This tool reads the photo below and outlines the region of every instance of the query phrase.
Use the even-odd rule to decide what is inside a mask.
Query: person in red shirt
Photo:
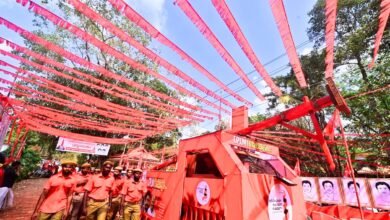
[[[76,220],[80,218],[83,205],[84,194],[85,190],[84,187],[88,181],[91,175],[90,176],[90,171],[91,165],[88,163],[84,163],[81,167],[81,173],[76,173],[74,177],[77,181],[77,186],[74,191],[72,199],[72,201],[71,220]]]
[[[114,220],[119,210],[121,203],[121,192],[124,184],[124,180],[121,175],[122,167],[118,166],[114,168],[114,179],[115,179],[112,191],[112,204],[111,208],[108,213],[107,220]]]
[[[123,207],[123,216],[124,220],[140,220],[141,212],[141,201],[143,197],[143,195],[147,192],[147,188],[145,183],[142,180],[141,182],[142,170],[138,168],[134,168],[136,169],[133,169],[133,178],[126,181],[126,182],[121,192],[123,196],[121,204],[121,207]]]
[[[66,219],[68,214],[71,200],[71,195],[76,185],[76,181],[71,177],[72,168],[77,164],[72,161],[62,161],[62,172],[59,173],[49,178],[45,185],[42,193],[38,201],[32,216],[31,219],[34,220],[36,219],[41,220],[57,220]]]
[[[100,174],[96,174],[91,177],[87,183],[84,188],[86,191],[84,194],[84,211],[87,214],[86,219],[89,220],[106,220],[107,210],[111,207],[112,197],[112,189],[114,182],[114,178],[110,174],[113,164],[111,161],[106,161],[103,165],[102,171]]]

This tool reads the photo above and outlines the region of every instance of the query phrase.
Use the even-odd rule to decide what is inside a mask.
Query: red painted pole
[[[341,133],[341,134],[346,151],[347,157],[347,162],[351,170],[351,174],[353,181],[355,189],[355,191],[357,198],[360,214],[362,220],[364,220],[364,216],[361,205],[360,200],[359,194],[356,182],[353,168],[350,155],[348,144],[346,141],[344,133],[344,130],[342,125],[341,118],[339,118],[339,122]]]

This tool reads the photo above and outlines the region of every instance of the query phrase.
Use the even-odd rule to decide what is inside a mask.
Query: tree
[[[389,154],[384,154],[385,148],[388,144],[388,138],[379,136],[389,133],[389,96],[388,89],[381,92],[373,93],[369,95],[359,96],[360,93],[370,91],[387,86],[390,82],[389,71],[389,22],[384,34],[376,67],[371,70],[366,67],[371,60],[370,55],[372,51],[373,43],[378,26],[379,0],[370,1],[358,0],[354,1],[348,0],[338,0],[335,47],[335,69],[336,81],[345,98],[351,97],[347,102],[352,111],[352,116],[344,119],[346,131],[363,135],[349,140],[353,141],[350,147],[353,159],[359,153],[369,152],[376,156],[369,157],[367,161],[387,166]],[[307,32],[310,39],[314,41],[315,45],[311,53],[300,57],[304,73],[309,86],[307,90],[300,90],[291,69],[290,75],[275,77],[276,84],[281,87],[285,94],[284,99],[286,107],[300,103],[302,96],[306,95],[311,99],[315,99],[327,94],[324,88],[325,51],[318,48],[323,45],[325,38],[325,0],[318,0],[313,9],[309,12],[310,20],[310,27]],[[281,147],[281,152],[287,154],[294,159],[285,158],[292,166],[295,162],[294,157],[299,157],[303,161],[312,161],[309,166],[303,166],[303,171],[318,175],[342,175],[342,167],[346,162],[337,158],[338,172],[334,173],[329,171],[323,157],[311,155],[303,152],[286,152]],[[344,145],[331,145],[332,154],[341,157],[346,157]],[[305,122],[305,118],[300,118],[295,125],[306,130],[311,130],[310,121]],[[329,111],[322,111],[318,116],[321,126],[325,125],[325,118],[330,116]],[[270,106],[271,110],[278,105],[277,98],[271,94],[268,94],[272,101]],[[306,143],[286,141],[294,145],[301,146]],[[355,170],[362,168],[362,164],[354,163]],[[356,99],[350,96],[357,96]]]
[[[173,97],[180,96],[176,92],[170,89],[163,83],[155,79],[144,73],[132,68],[124,62],[113,57],[96,48],[89,43],[85,42],[66,30],[54,26],[41,16],[37,16],[34,20],[34,26],[38,28],[33,32],[37,35],[62,47],[67,50],[72,52],[91,62],[98,64],[108,70],[147,86]],[[113,47],[127,56],[131,57],[155,70],[158,70],[158,65],[154,63],[128,45],[123,42],[108,31],[68,5],[65,0],[57,0],[58,8],[62,17],[94,36],[103,42]],[[109,94],[101,90],[96,90],[82,84],[49,73],[43,72],[30,66],[24,66],[24,68],[35,72],[57,83],[103,100],[162,116],[170,116],[167,112],[125,100]],[[150,41],[150,37],[123,16],[117,11],[112,8],[110,4],[103,0],[88,0],[85,3],[94,10],[110,21],[140,42],[145,46],[149,45]],[[73,65],[74,69],[88,74],[100,80],[117,85],[122,88],[133,91],[147,97],[152,96],[149,93],[135,89],[120,81],[113,80],[98,72],[92,71],[68,61],[48,48],[28,40],[24,42],[31,50],[49,57],[59,62]],[[29,99],[28,102],[37,104],[71,113],[76,113],[82,117],[85,116],[94,118],[103,122],[101,123],[112,121],[112,119],[94,113],[82,112],[78,112],[63,106],[53,103],[44,102],[38,99]],[[176,130],[165,134],[147,138],[145,144],[152,144],[156,141],[161,141],[162,145],[169,145],[182,135]],[[104,137],[121,138],[121,134],[116,134],[78,128],[67,127],[65,129],[72,132]],[[71,99],[46,88],[38,86],[25,82],[20,83],[43,92],[71,100]],[[55,147],[55,141],[56,137],[48,135],[38,135],[40,141],[50,143],[49,152]],[[69,75],[73,75],[66,71],[55,69]],[[24,54],[24,58],[36,61]],[[61,125],[63,129],[67,125]]]
[[[380,9],[380,0],[367,1],[365,0],[339,0],[337,10],[335,43],[335,67],[339,66],[352,64],[358,66],[361,75],[364,81],[369,83],[366,65],[372,51],[372,46],[378,27],[378,20]],[[309,22],[311,26],[308,30],[308,37],[315,42],[315,46],[318,47],[324,43],[325,37],[325,25],[326,21],[325,14],[325,0],[318,0],[313,9],[309,12],[310,20]],[[386,54],[389,50],[390,40],[388,31],[386,31],[383,37],[383,41],[381,47],[381,51]],[[387,24],[387,30],[389,30],[389,21]]]

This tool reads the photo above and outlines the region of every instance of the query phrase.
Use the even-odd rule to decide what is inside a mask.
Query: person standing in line
[[[126,181],[126,182],[122,190],[122,194],[123,196],[122,200],[121,205],[123,212],[123,219],[126,220],[140,220],[141,214],[141,203],[143,196],[147,191],[147,189],[146,185],[143,181],[139,181],[141,180],[142,170],[138,168],[134,169],[133,170],[133,178]]]
[[[133,176],[133,174],[132,169],[127,169],[126,176],[126,181],[131,180]]]
[[[82,210],[84,197],[85,190],[84,187],[88,181],[91,175],[90,172],[91,165],[88,163],[84,163],[81,167],[81,173],[78,173],[74,176],[77,181],[77,186],[74,191],[72,201],[71,220],[76,220],[80,218]]]
[[[13,162],[12,162],[11,166],[6,167],[4,171],[4,176],[3,185],[0,189],[6,190],[5,198],[3,200],[0,195],[0,209],[2,209],[9,208],[13,206],[13,201],[14,195],[12,189],[13,186],[17,179],[19,175],[19,169],[21,164],[20,161],[15,161]]]
[[[120,208],[121,202],[121,192],[124,184],[124,180],[121,175],[122,167],[118,166],[114,168],[114,179],[115,179],[112,191],[112,203],[111,208],[108,213],[107,220],[114,220]]]
[[[106,220],[107,210],[111,207],[112,197],[112,189],[114,182],[114,178],[110,174],[113,164],[111,161],[106,161],[103,165],[102,171],[100,174],[96,174],[92,176],[84,187],[86,191],[84,194],[84,207],[83,209],[87,216],[86,217],[87,220]]]
[[[56,174],[49,178],[45,185],[42,193],[37,203],[31,218],[33,220],[37,219],[40,220],[60,220],[64,219],[68,216],[72,193],[76,185],[75,179],[71,177],[72,170],[76,163],[72,161],[62,161],[61,165],[63,170],[60,173]]]

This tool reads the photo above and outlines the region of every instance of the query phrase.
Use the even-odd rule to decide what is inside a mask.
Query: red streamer
[[[236,40],[252,64],[260,75],[271,89],[278,97],[282,95],[280,88],[276,86],[272,79],[252,49],[249,43],[240,28],[228,6],[225,1],[215,0],[211,0],[214,6]]]
[[[110,46],[99,40],[93,36],[74,25],[61,18],[37,4],[29,0],[30,5],[28,10],[31,10],[35,13],[40,15],[46,18],[58,26],[69,31],[83,40],[92,44],[103,51],[123,61],[133,68],[146,73],[169,84],[180,92],[187,95],[202,101],[206,104],[213,106],[217,109],[219,109],[219,106],[194,93],[183,87],[179,85],[173,81],[147,67],[143,64],[136,61],[115,49]]]
[[[301,88],[306,88],[307,85],[304,74],[302,70],[301,65],[296,49],[294,42],[289,25],[284,5],[282,0],[269,0],[276,23],[280,33],[281,37],[292,67],[295,73],[296,78]]]
[[[94,11],[85,4],[77,0],[68,0],[76,9],[92,20],[98,23],[125,42],[134,47],[144,54],[150,59],[154,61],[162,66],[170,72],[183,79],[193,86],[197,88],[209,96],[215,99],[220,101],[231,108],[237,107],[233,105],[225,99],[218,95],[214,92],[210,90],[200,83],[180,70],[176,67],[163,58],[144,46],[129,35],[96,12]]]
[[[155,108],[156,107],[162,111],[166,111],[185,117],[191,117],[191,114],[196,115],[194,116],[205,117],[204,116],[181,109],[172,106],[161,102],[158,102],[154,100],[150,100],[150,103],[146,101],[135,99],[117,92],[95,85],[100,83],[107,85],[112,85],[101,80],[94,84],[86,82],[82,80],[62,73],[58,71],[53,70],[46,67],[40,66],[30,61],[26,60],[8,52],[0,50],[1,54],[9,56],[22,62],[36,67],[40,69],[44,68],[45,71],[49,71],[63,78],[71,80],[87,86],[104,92],[123,99],[129,101],[138,103]],[[83,76],[89,76],[90,78],[94,78],[87,74],[74,70],[59,63],[52,60],[46,58],[26,49],[24,50],[16,45],[9,42],[10,41],[4,40],[8,45],[14,48],[18,51],[28,52],[27,54],[45,63],[54,65],[57,67],[64,67],[66,70],[79,73]],[[11,65],[0,61],[0,65],[6,65],[15,68]],[[136,93],[131,93],[140,98],[142,98],[142,96]],[[205,118],[212,119],[211,117],[207,117]],[[0,38],[1,43],[2,38]]]
[[[218,79],[184,51],[155,28],[147,21],[127,4],[122,0],[108,0],[117,10],[121,12],[131,21],[136,24],[140,27],[152,37],[173,50],[183,59],[190,63],[193,67],[203,74],[209,79],[225,91],[238,100],[246,104],[247,105],[251,105],[251,103],[243,98],[231,89]]]
[[[117,117],[117,119],[127,120],[131,122],[137,122],[145,124],[151,124],[157,126],[161,126],[157,122],[164,123],[177,122],[181,122],[174,119],[167,119],[161,118],[142,112],[132,109],[124,108],[122,112],[120,110],[122,106],[120,106],[110,103],[104,103],[100,104],[99,99],[92,97],[93,98],[88,97],[84,98],[82,94],[77,94],[77,91],[71,89],[58,84],[52,82],[44,78],[35,75],[25,71],[31,78],[26,78],[22,76],[18,76],[23,80],[40,86],[48,89],[55,90],[59,93],[68,97],[73,100],[77,100],[88,105],[96,106],[97,107],[87,108],[84,106],[77,105],[77,103],[68,100],[64,100],[42,92],[36,91],[27,87],[22,86],[16,83],[12,83],[8,81],[3,79],[2,82],[9,84],[14,87],[20,88],[27,91],[32,94],[37,94],[51,98],[50,102],[65,106],[71,109],[78,111],[91,112],[95,112],[109,118]],[[0,70],[3,72],[13,76],[17,75],[4,70]],[[99,107],[100,108],[109,110],[107,111],[99,111]],[[197,120],[196,118],[192,118],[192,120]],[[38,98],[33,96],[30,98]],[[38,82],[43,80],[43,83]],[[59,88],[63,90],[56,90]],[[114,105],[111,107],[109,106]]]
[[[88,68],[98,72],[104,74],[108,77],[116,80],[116,81],[125,83],[130,86],[138,89],[141,91],[145,91],[151,93],[151,94],[169,101],[176,104],[186,106],[184,107],[194,108],[194,106],[171,97],[165,94],[157,92],[146,86],[137,83],[129,79],[120,76],[110,71],[109,71],[102,67],[87,61],[80,57],[63,49],[63,48],[56,45],[32,33],[27,31],[12,23],[0,17],[0,25],[2,24],[6,26],[8,29],[12,30],[30,40],[47,48],[49,48],[53,51],[70,60],[76,63],[78,63]],[[195,108],[200,111],[209,114],[217,114],[202,108],[196,107]],[[210,106],[211,106],[217,109],[221,109],[222,111],[229,112],[224,109],[219,107],[212,102]]]
[[[67,96],[72,95],[74,99],[79,100],[82,102],[88,102],[92,104],[100,104],[100,106],[112,106],[113,109],[121,109],[123,110],[122,114],[126,114],[127,111],[134,112],[139,112],[138,116],[144,115],[148,115],[152,117],[157,117],[150,114],[146,113],[130,108],[126,107],[116,104],[103,100],[97,98],[67,87],[58,84],[46,79],[27,72],[21,69],[17,69],[18,71],[27,73],[31,76],[40,80],[52,86],[53,90],[58,92],[64,94],[63,90],[68,92]],[[32,62],[24,59],[13,54],[0,49],[0,54],[6,55],[14,58],[24,63],[34,67],[43,71],[48,71],[57,75],[64,75],[64,74],[41,65]],[[198,117],[204,117],[209,119],[213,118],[200,115]],[[71,77],[71,79],[76,81],[78,80]],[[13,67],[9,63],[7,66]],[[196,119],[191,116],[190,115],[189,118]],[[0,62],[0,66],[3,63],[7,62]],[[31,83],[35,83],[33,80]],[[30,79],[25,79],[28,80]]]
[[[24,121],[29,123],[26,123],[26,128],[40,132],[45,133],[52,135],[65,137],[74,139],[78,140],[89,141],[89,142],[94,141],[99,143],[116,144],[126,144],[132,142],[136,142],[146,137],[136,138],[125,139],[121,138],[109,138],[99,137],[88,135],[74,133],[47,126],[34,120],[26,120],[26,117],[18,111],[14,111],[18,118],[19,118],[23,121]],[[8,99],[4,98],[0,101],[8,103]],[[152,134],[156,136],[157,133]]]
[[[326,48],[326,56],[325,61],[326,67],[325,74],[325,78],[332,77],[333,79],[333,68],[334,64],[333,60],[334,56],[334,48],[335,28],[336,20],[337,4],[338,0],[326,0],[326,30],[325,34]]]
[[[375,65],[375,61],[378,53],[381,40],[387,23],[389,17],[390,11],[390,0],[382,0],[381,3],[381,9],[379,17],[379,21],[378,30],[376,34],[375,43],[372,61],[371,62],[369,65],[370,69],[371,68]]]
[[[192,22],[199,30],[210,43],[217,51],[220,55],[231,67],[235,72],[244,82],[257,97],[261,100],[266,100],[263,96],[255,86],[250,80],[241,68],[233,58],[230,53],[226,50],[222,44],[208,26],[202,19],[187,0],[177,0],[176,3]]]

